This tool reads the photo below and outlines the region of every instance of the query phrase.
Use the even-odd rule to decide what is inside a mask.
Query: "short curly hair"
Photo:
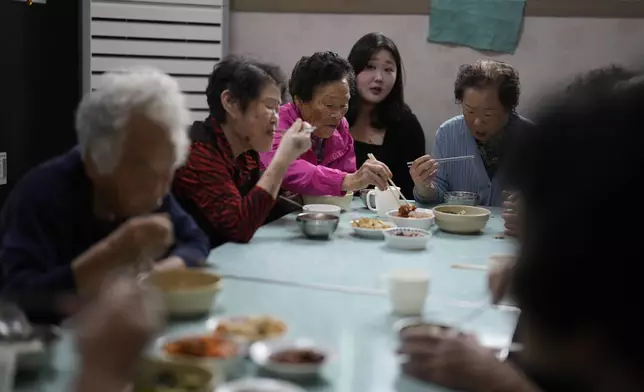
[[[457,103],[462,103],[465,90],[469,88],[482,88],[490,86],[498,86],[499,100],[506,110],[510,111],[514,111],[519,104],[520,88],[519,74],[510,64],[503,62],[491,60],[480,60],[473,64],[462,65],[459,70],[454,87],[454,93]]]
[[[349,62],[335,53],[330,51],[317,52],[310,56],[303,56],[296,64],[293,70],[289,84],[289,91],[293,99],[297,98],[305,102],[309,102],[313,97],[316,88],[334,82],[347,78],[351,89],[353,91],[355,80],[354,70]]]
[[[246,58],[231,55],[226,57],[216,64],[209,78],[206,95],[210,113],[217,123],[222,124],[226,123],[226,112],[221,101],[222,91],[229,90],[232,98],[238,102],[242,111],[246,110],[251,102],[259,97],[266,83],[274,83],[280,90],[282,99],[284,99],[286,86],[285,76],[278,66]]]

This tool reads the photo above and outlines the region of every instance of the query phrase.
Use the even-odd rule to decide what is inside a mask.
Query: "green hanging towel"
[[[431,0],[429,31],[429,42],[457,44],[466,46],[481,50],[487,50],[499,52],[514,53],[517,47],[524,13],[525,0]]]

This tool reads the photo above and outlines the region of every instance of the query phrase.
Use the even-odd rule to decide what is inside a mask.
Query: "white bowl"
[[[303,207],[303,212],[312,213],[318,213],[332,215],[339,217],[341,213],[341,208],[337,206],[329,204],[305,204]]]
[[[443,231],[460,234],[474,234],[479,232],[484,229],[491,215],[491,211],[484,208],[472,206],[460,205],[441,205],[433,208],[436,219],[437,226]],[[458,215],[462,210],[464,215]]]
[[[369,229],[356,227],[352,226],[352,229],[356,236],[367,239],[373,239],[382,240],[384,237],[384,231],[388,229]]]
[[[246,392],[250,391],[257,392],[305,392],[305,390],[294,384],[287,382],[278,380],[263,378],[248,378],[233,381],[222,385],[215,390],[215,392]]]
[[[201,270],[191,269],[177,269],[173,270],[159,271],[150,273],[141,280],[141,284],[157,288],[161,292],[168,314],[175,317],[190,317],[209,313],[220,289],[220,278],[218,275]]]
[[[423,218],[404,218],[398,216],[398,210],[391,210],[387,212],[387,216],[399,227],[404,227],[415,228],[425,230],[429,230],[434,223],[434,217],[435,215],[432,210],[421,208],[417,208],[416,211],[425,213],[430,216]]]
[[[287,340],[282,340],[276,339],[274,340],[262,341],[254,343],[250,348],[249,352],[251,360],[258,366],[268,371],[280,376],[294,378],[314,376],[319,374],[322,368],[327,361],[329,356],[328,351],[318,346],[312,341],[307,339]],[[280,363],[272,360],[271,356],[279,352],[291,349],[306,349],[315,351],[321,353],[324,357],[323,361],[319,363],[303,364]]]
[[[431,232],[422,229],[403,227],[399,227],[395,228],[389,229],[384,232],[385,242],[390,247],[403,250],[422,250],[426,248],[431,238]],[[420,234],[417,236],[400,236],[399,233],[413,233]]]
[[[340,207],[341,211],[351,211],[351,204],[354,196],[353,192],[348,192],[343,196],[318,196],[302,195],[302,197],[304,204],[323,204],[332,205]]]

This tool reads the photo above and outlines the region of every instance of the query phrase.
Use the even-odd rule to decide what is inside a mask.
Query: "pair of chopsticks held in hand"
[[[398,188],[395,184],[392,179],[388,179],[388,184],[390,185],[388,188],[389,190],[397,201],[398,201],[400,205],[406,205],[410,206],[411,204],[408,202],[406,197],[401,193],[400,188]],[[375,161],[377,160],[375,156],[369,152],[368,157],[368,158]]]

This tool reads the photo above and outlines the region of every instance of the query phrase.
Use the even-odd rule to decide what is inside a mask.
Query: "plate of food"
[[[167,335],[156,340],[153,348],[155,356],[160,358],[178,363],[200,366],[212,371],[223,372],[224,374],[233,373],[246,352],[246,347],[245,343],[232,337],[223,335],[210,330],[197,332],[176,334]]]
[[[318,375],[329,357],[329,352],[309,339],[298,339],[296,340],[274,340],[254,343],[250,349],[250,358],[256,365],[274,374],[285,377],[308,377]]]
[[[150,358],[142,358],[134,373],[133,380],[132,391],[178,391],[211,392],[214,386],[219,384],[224,381],[224,376],[220,373],[213,373],[201,367],[193,365],[182,364]]]
[[[393,225],[385,222],[381,220],[373,218],[359,218],[351,222],[352,229],[356,235],[364,238],[375,239],[384,239],[384,231],[393,227]]]
[[[208,321],[207,325],[217,333],[230,336],[250,342],[253,342],[281,337],[285,334],[288,328],[285,322],[269,315],[258,315],[254,316],[249,316],[235,317],[223,319],[213,319]]]
[[[399,227],[407,227],[428,230],[433,225],[435,213],[431,210],[422,208],[418,208],[414,205],[406,204],[401,206],[396,210],[392,210],[388,211],[387,216]]]

